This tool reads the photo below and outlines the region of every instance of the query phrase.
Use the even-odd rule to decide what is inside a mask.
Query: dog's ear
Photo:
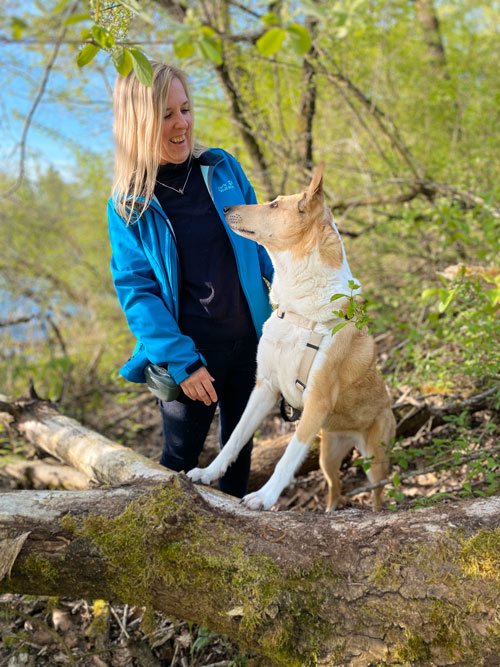
[[[311,182],[308,186],[307,195],[308,200],[310,200],[315,196],[321,195],[323,191],[322,188],[322,180],[325,163],[323,161],[316,166]]]
[[[307,207],[315,198],[323,196],[322,179],[325,163],[321,162],[316,167],[311,181],[306,192],[298,204],[299,211],[303,213]]]

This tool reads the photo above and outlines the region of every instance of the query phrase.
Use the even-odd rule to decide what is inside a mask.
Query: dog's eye
[[[270,203],[270,207],[273,208],[277,208],[278,206],[278,202],[274,201],[275,202]]]

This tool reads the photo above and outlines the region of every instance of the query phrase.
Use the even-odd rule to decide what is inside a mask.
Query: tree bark
[[[97,436],[94,447],[81,447],[83,428],[46,405],[42,408],[30,406],[31,416],[16,415],[17,428],[46,448],[70,452],[72,438],[81,458],[80,466],[111,482],[115,478],[122,486],[81,492],[23,491],[0,494],[0,591],[99,598],[134,603],[197,622],[228,635],[266,657],[266,664],[287,665],[325,664],[364,667],[375,663],[433,665],[483,665],[499,654],[500,528],[500,499],[494,498],[441,505],[432,509],[376,514],[352,509],[328,515],[285,512],[252,512],[215,490],[193,486],[185,476],[174,474],[134,454],[127,460],[123,448]],[[41,410],[42,425],[36,427],[33,413]],[[98,474],[99,465],[106,466],[106,474]],[[98,449],[106,449],[99,459]]]
[[[441,35],[439,21],[434,5],[433,0],[414,0],[417,12],[417,18],[421,26],[425,43],[426,43],[430,60],[434,63],[437,68],[440,69],[445,77],[449,77],[446,60],[445,51]]]

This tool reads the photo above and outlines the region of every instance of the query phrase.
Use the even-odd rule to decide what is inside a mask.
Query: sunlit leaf
[[[193,44],[189,42],[186,41],[182,42],[176,42],[174,45],[174,51],[176,55],[179,59],[184,59],[190,57],[194,53],[195,49]]]
[[[121,5],[133,13],[139,16],[141,19],[150,24],[154,24],[152,17],[145,11],[140,3],[135,0],[117,0]]]
[[[153,82],[153,72],[151,64],[146,56],[142,52],[132,47],[129,51],[133,61],[133,66],[134,72],[139,81],[150,88]]]
[[[129,50],[120,46],[112,51],[112,57],[115,67],[119,74],[123,77],[127,76],[133,68],[133,60]]]
[[[83,14],[80,14],[68,17],[64,22],[64,25],[70,25],[75,24],[82,21],[91,19],[91,16],[87,13]]]
[[[332,336],[349,323],[347,321],[343,321],[336,325],[332,330],[331,334]]]
[[[52,11],[53,14],[55,15],[59,13],[68,5],[70,0],[60,0],[60,2],[56,5]]]
[[[259,52],[266,57],[272,55],[280,50],[286,35],[286,31],[282,28],[272,27],[257,40],[256,45]]]
[[[275,25],[279,24],[279,19],[278,15],[274,12],[271,12],[261,17],[261,20],[267,25]]]
[[[14,39],[18,40],[21,39],[23,31],[29,26],[23,19],[16,17],[11,18],[11,26]]]
[[[110,48],[114,45],[115,41],[115,37],[109,32],[100,26],[94,25],[91,29],[92,35],[95,40],[101,47],[106,49]]]
[[[211,38],[204,37],[197,43],[204,57],[212,61],[217,64],[221,64],[222,60],[221,49],[219,43],[215,40]]]
[[[291,41],[292,48],[299,55],[303,55],[308,52],[311,46],[311,39],[308,31],[305,27],[298,24],[291,24],[287,28]]]
[[[77,57],[77,64],[80,68],[84,66],[91,62],[96,55],[100,50],[100,46],[93,44],[86,44],[79,53]]]

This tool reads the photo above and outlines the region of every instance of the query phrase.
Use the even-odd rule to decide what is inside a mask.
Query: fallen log
[[[41,460],[22,460],[7,464],[0,469],[0,474],[12,479],[25,488],[42,489],[55,489],[76,490],[89,488],[90,479],[82,473],[69,466],[59,464],[54,459],[48,458]]]
[[[132,603],[197,622],[228,635],[266,657],[270,664],[290,666],[312,664],[366,666],[376,664],[482,665],[499,653],[500,621],[500,499],[492,498],[441,505],[432,509],[376,514],[352,509],[328,515],[287,512],[251,512],[218,491],[193,486],[185,476],[175,474],[135,455],[127,458],[121,447],[94,437],[94,447],[82,447],[83,430],[71,419],[53,414],[53,408],[31,407],[32,416],[15,416],[16,427],[32,439],[69,454],[72,439],[81,456],[80,466],[99,476],[98,463],[105,465],[104,479],[118,478],[120,487],[77,492],[23,491],[0,494],[0,591],[99,598]],[[44,423],[35,427],[33,413],[39,413]]]

